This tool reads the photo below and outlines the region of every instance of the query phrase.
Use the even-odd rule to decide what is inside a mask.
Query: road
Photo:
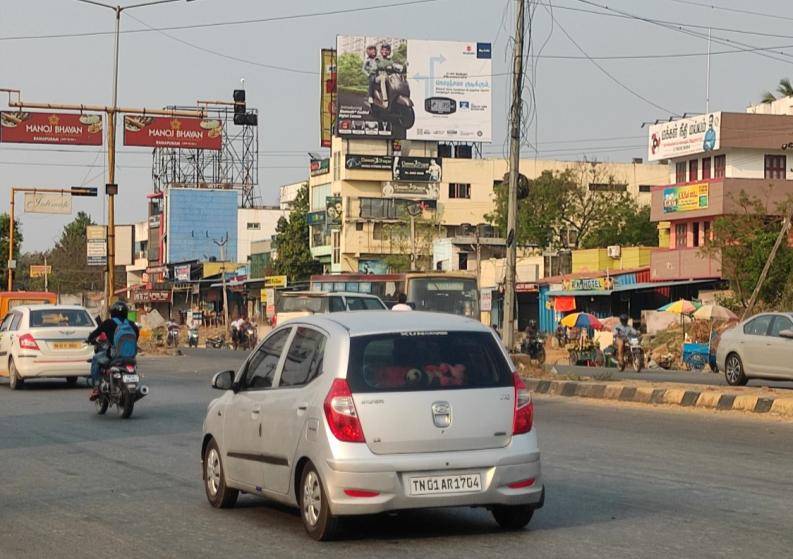
[[[590,558],[789,556],[793,545],[793,481],[789,473],[793,457],[793,424],[760,418],[635,409],[568,399],[541,398],[536,401],[536,423],[540,434],[547,493],[546,506],[536,514],[528,530],[515,533],[499,532],[487,511],[470,509],[429,511],[355,520],[345,541],[320,544],[306,538],[297,512],[246,495],[235,509],[218,511],[206,504],[200,477],[199,457],[201,424],[207,403],[216,393],[207,386],[213,371],[235,367],[242,354],[201,350],[191,355],[172,358],[143,358],[140,366],[153,393],[139,404],[131,420],[95,416],[85,388],[67,388],[59,382],[29,383],[17,393],[0,384],[0,530],[0,558],[110,557],[364,557],[539,557]]]

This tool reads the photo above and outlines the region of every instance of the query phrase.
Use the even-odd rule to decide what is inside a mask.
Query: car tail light
[[[533,404],[530,393],[525,384],[517,372],[513,372],[513,376],[515,393],[515,402],[513,426],[513,435],[527,433],[532,430],[533,418]]]
[[[36,341],[32,335],[28,333],[29,334],[24,334],[18,338],[20,348],[30,350],[41,351]]]
[[[517,489],[529,487],[533,485],[535,481],[534,477],[523,480],[507,484],[509,488]]]
[[[376,491],[363,490],[359,489],[345,489],[344,492],[347,496],[359,498],[369,498],[379,496],[380,493]]]
[[[345,379],[335,378],[324,402],[324,409],[326,418],[331,431],[338,440],[345,442],[354,442],[358,443],[365,442],[364,435],[349,386]]]

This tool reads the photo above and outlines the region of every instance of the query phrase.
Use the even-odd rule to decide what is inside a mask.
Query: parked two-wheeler
[[[521,352],[529,356],[530,360],[535,362],[539,365],[542,365],[546,359],[546,354],[543,340],[538,336],[532,336],[524,339],[521,345]]]
[[[177,347],[179,339],[179,327],[175,325],[170,325],[167,329],[167,335],[166,342],[168,347]]]
[[[376,77],[376,86],[374,90],[372,109],[373,115],[391,122],[394,128],[395,135],[397,129],[406,130],[411,128],[415,122],[415,115],[414,104],[410,97],[410,88],[407,79],[407,69],[405,65],[394,63],[388,69],[379,71]]]
[[[192,347],[197,348],[199,343],[198,328],[189,328],[187,335],[188,347]]]
[[[131,416],[136,402],[149,394],[149,388],[141,383],[137,368],[135,359],[112,359],[108,358],[106,363],[101,365],[98,385],[99,395],[95,401],[97,414],[104,415],[111,405],[116,406],[119,417],[126,419]],[[94,352],[107,354],[108,343],[94,342]]]
[[[226,340],[224,335],[215,336],[207,337],[205,341],[205,347],[210,348],[221,349],[226,346]]]
[[[619,362],[619,367],[620,371],[624,370],[629,363],[635,372],[640,373],[645,365],[645,357],[644,350],[641,345],[639,337],[631,336],[624,342],[621,362]]]
[[[256,345],[257,341],[257,335],[255,327],[253,325],[247,324],[242,330],[239,335],[239,346],[241,346],[243,350],[252,351]]]

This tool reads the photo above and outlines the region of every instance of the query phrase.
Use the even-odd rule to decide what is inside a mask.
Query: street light
[[[115,233],[114,198],[117,192],[117,187],[115,180],[116,132],[116,116],[118,108],[117,102],[120,22],[121,13],[126,10],[181,1],[182,0],[155,0],[124,6],[117,5],[115,6],[94,0],[76,0],[80,2],[106,8],[115,11],[115,36],[112,105],[108,126],[108,182],[106,186],[106,193],[108,197],[107,250],[107,276],[105,306],[109,309],[114,290],[115,278]],[[188,2],[193,0],[184,0]]]

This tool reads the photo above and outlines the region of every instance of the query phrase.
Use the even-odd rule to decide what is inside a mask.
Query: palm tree
[[[793,96],[793,86],[789,78],[780,79],[779,84],[776,89],[777,92],[780,96],[780,98]],[[768,91],[764,93],[762,99],[762,103],[770,103],[776,100],[777,98],[772,92]]]

